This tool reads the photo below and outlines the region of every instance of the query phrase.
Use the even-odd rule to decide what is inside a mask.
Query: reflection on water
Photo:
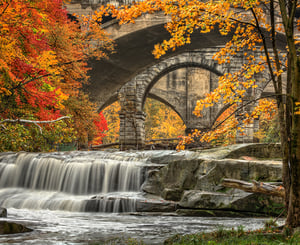
[[[235,227],[242,225],[247,229],[256,229],[262,227],[266,219],[256,218],[217,218],[166,216],[145,215],[141,214],[137,215],[110,213],[90,213],[38,210],[16,209],[9,208],[8,213],[9,217],[1,220],[9,220],[25,224],[28,227],[34,229],[34,232],[0,236],[0,244],[94,244],[95,241],[99,244],[110,243],[116,238],[126,238],[130,237],[142,240],[147,244],[162,244],[165,239],[175,234],[181,234],[194,233],[204,231],[209,231],[216,229],[220,226],[227,228]],[[118,242],[115,244],[122,244]]]

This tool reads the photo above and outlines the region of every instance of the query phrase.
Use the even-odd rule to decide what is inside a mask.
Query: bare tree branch
[[[1,121],[0,120],[0,124],[7,123],[24,123],[39,124],[43,124],[52,123],[62,120],[66,119],[70,119],[70,117],[68,116],[63,116],[54,120],[42,121],[36,121],[24,119],[5,119]]]
[[[5,128],[4,123],[26,123],[33,124],[38,127],[41,134],[42,134],[42,129],[40,125],[38,124],[47,124],[56,122],[62,120],[66,119],[70,119],[70,117],[68,116],[63,116],[54,120],[42,121],[37,121],[22,119],[7,119],[0,121],[0,125]]]
[[[252,100],[249,100],[249,101],[245,103],[240,106],[226,117],[226,118],[219,123],[217,125],[213,126],[211,130],[214,130],[220,126],[226,121],[233,115],[237,113],[250,104],[251,104],[260,100],[260,99],[267,98],[271,98],[276,96],[274,95],[270,95],[266,96],[262,96]],[[235,104],[233,104],[228,107],[230,107],[231,106]]]
[[[10,4],[11,3],[7,3],[7,4],[3,10],[0,14],[1,17],[5,12],[9,6]]]

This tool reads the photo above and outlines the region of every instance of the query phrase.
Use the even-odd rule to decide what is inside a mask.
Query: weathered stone
[[[194,190],[188,190],[190,191],[185,191],[183,196],[179,204],[180,207],[188,208],[209,209],[223,209],[227,207],[230,203],[233,198],[232,196],[227,194],[214,192],[210,192]]]
[[[12,222],[4,221],[0,221],[0,234],[10,234],[19,233],[30,232],[33,230],[25,226],[24,225]]]
[[[282,156],[281,153],[280,144],[262,144],[256,143],[258,144],[248,144],[242,145],[235,150],[231,151],[227,156],[227,158],[232,158],[236,159],[241,157],[244,156],[254,157],[260,159],[264,158],[267,159],[274,159],[279,158],[280,160]]]
[[[189,190],[193,189],[207,191],[217,191],[223,188],[218,185],[223,178],[227,178],[238,179],[248,181],[253,179],[258,180],[277,182],[281,179],[281,161],[252,161],[228,159],[220,160],[205,160],[197,159],[194,154],[192,157],[176,161],[176,157],[171,155],[169,159],[169,162],[166,166],[155,172],[150,174],[143,188],[144,191],[158,195],[163,196],[162,192],[165,188],[170,194],[170,189],[176,189],[177,194],[185,190]],[[166,156],[161,157],[161,162],[158,156],[155,158],[151,159],[151,161],[164,163],[168,162],[168,157]],[[181,159],[181,155],[177,158]]]
[[[164,201],[163,200],[159,201],[151,200],[141,200],[136,202],[136,211],[139,212],[175,212],[177,208],[177,203]]]
[[[169,189],[170,188],[165,188],[162,192],[162,197],[166,200],[179,201],[181,198],[183,191],[183,190],[179,188]]]
[[[185,208],[199,209],[222,210],[229,210],[237,212],[246,212],[259,214],[278,215],[283,210],[284,206],[284,200],[281,198],[274,197],[257,194],[242,192],[241,190],[238,194],[231,195],[224,193],[208,192],[193,190],[191,191],[186,191],[183,196],[180,202],[179,201],[179,206]]]
[[[268,214],[256,213],[246,212],[242,212],[227,210],[219,210],[199,209],[184,209],[180,208],[176,210],[176,214],[180,216],[189,216],[208,217],[234,217],[238,218],[251,217],[269,217],[269,215]]]
[[[283,198],[264,195],[262,194],[246,193],[249,195],[247,195],[243,198],[238,199],[232,202],[228,208],[238,211],[244,211],[256,213],[262,213],[270,215],[278,216],[284,209],[284,200]]]
[[[162,191],[161,186],[161,182],[159,179],[159,170],[149,170],[147,174],[147,181],[145,181],[141,189],[147,193],[158,195],[160,195],[161,191]]]
[[[7,217],[7,209],[5,208],[1,208],[0,206],[0,217]]]
[[[281,210],[283,203],[283,199],[272,197],[264,197],[263,195],[247,193],[240,190],[225,188],[219,184],[223,178],[237,179],[246,181],[257,180],[261,180],[265,182],[277,182],[281,180],[282,169],[282,165],[281,161],[267,160],[251,160],[229,159],[220,159],[230,155],[230,150],[237,151],[238,145],[225,148],[220,148],[220,152],[216,149],[193,153],[189,152],[172,154],[158,154],[154,157],[149,157],[149,162],[155,163],[148,172],[147,179],[143,186],[144,191],[161,197],[167,200],[178,201],[180,200],[179,204],[182,208],[193,209],[207,209],[224,210],[238,212],[248,212],[260,214],[278,214]],[[159,163],[159,167],[155,169],[155,164]],[[211,159],[215,157],[219,159]]]

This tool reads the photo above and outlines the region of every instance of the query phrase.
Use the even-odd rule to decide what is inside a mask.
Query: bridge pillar
[[[145,144],[145,129],[144,127],[146,115],[143,111],[127,111],[121,110],[119,114],[120,118],[120,133],[119,140],[120,148],[121,150],[136,149],[143,149],[143,148]]]
[[[145,89],[143,83],[133,80],[121,88],[118,94],[121,109],[119,113],[120,121],[120,131],[119,142],[121,150],[136,149],[143,149],[145,144],[145,127],[144,129],[146,114],[142,110],[142,97],[144,89]]]

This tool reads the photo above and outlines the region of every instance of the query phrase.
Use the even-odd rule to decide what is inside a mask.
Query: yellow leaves
[[[300,102],[295,102],[294,113],[296,115],[300,115]]]
[[[57,75],[60,73],[56,66],[58,63],[57,57],[54,51],[50,50],[42,52],[42,53],[38,58],[38,65],[40,69],[44,69],[48,71],[50,74]]]
[[[177,137],[180,135],[184,135],[185,130],[185,126],[182,120],[175,111],[174,111],[169,107],[156,100],[147,98],[145,105],[145,111],[147,115],[145,124],[146,138],[148,140],[152,139],[167,138],[172,138]]]
[[[164,55],[166,52],[161,44],[156,44],[154,47],[154,51],[153,49],[152,53],[156,59],[160,58],[160,56]]]
[[[62,92],[61,88],[59,88],[55,90],[55,94],[57,95],[57,102],[56,106],[58,110],[59,109],[61,110],[65,108],[65,105],[64,107],[63,102],[67,100],[69,97],[68,95]]]
[[[196,137],[200,138],[200,141],[209,143],[212,145],[220,145],[220,144],[224,145],[231,144],[235,142],[236,132],[236,128],[238,124],[238,123],[234,116],[234,111],[236,107],[232,106],[223,113],[222,114],[217,120],[213,127],[213,131],[204,132],[198,131],[200,132],[193,132],[192,137]]]
[[[0,90],[0,94],[5,94],[3,95],[9,96],[13,93],[7,89],[3,87],[1,87]]]
[[[192,143],[194,141],[192,137],[191,136],[190,134],[189,136],[185,136],[181,137],[181,139],[178,144],[176,148],[177,151],[180,151],[185,149],[185,145]],[[192,133],[195,135],[197,133]],[[198,130],[197,132],[198,135]]]
[[[274,71],[275,76],[280,76],[283,72],[283,70],[281,69],[277,71]]]

